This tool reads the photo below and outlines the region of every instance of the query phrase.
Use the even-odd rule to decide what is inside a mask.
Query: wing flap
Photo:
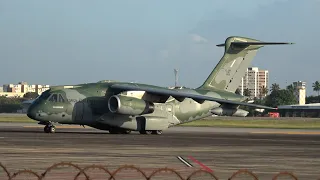
[[[131,84],[115,84],[110,87],[113,89],[120,93],[120,92],[132,90],[137,91],[144,91],[151,94],[159,95],[164,96],[168,99],[171,95],[173,97],[177,97],[177,100],[180,101],[184,98],[190,98],[200,103],[202,103],[207,100],[208,101],[215,101],[221,104],[240,105],[262,109],[277,109],[270,107],[261,105],[251,104],[243,102],[233,101],[230,100],[211,97],[198,94],[193,94],[191,93],[178,91],[174,89],[169,89],[161,87],[145,85]]]

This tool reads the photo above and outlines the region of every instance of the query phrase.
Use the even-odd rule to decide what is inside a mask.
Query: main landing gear
[[[130,134],[131,132],[131,130],[130,130],[119,128],[118,128],[113,127],[109,129],[109,133],[112,134]],[[140,134],[151,134],[160,135],[162,134],[162,130],[142,130],[144,131],[139,131]]]
[[[161,135],[162,134],[162,130],[146,130],[142,131],[139,131],[141,135],[142,134],[152,134]]]
[[[55,126],[51,124],[47,124],[46,126],[45,124],[44,131],[46,133],[55,133],[56,128],[55,127]]]
[[[124,129],[118,128],[110,128],[109,131],[110,134],[130,134],[131,132],[131,130]]]

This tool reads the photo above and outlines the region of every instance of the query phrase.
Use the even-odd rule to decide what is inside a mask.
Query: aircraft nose
[[[27,111],[27,116],[30,118],[35,120],[36,114],[35,109],[33,104],[31,105],[30,106]]]

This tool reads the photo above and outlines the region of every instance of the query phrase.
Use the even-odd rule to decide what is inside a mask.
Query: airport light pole
[[[175,87],[177,87],[177,83],[178,79],[177,75],[178,71],[177,69],[174,69],[175,79]]]

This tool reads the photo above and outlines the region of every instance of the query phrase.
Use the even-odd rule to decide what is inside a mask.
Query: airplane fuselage
[[[68,88],[63,87],[43,93],[30,107],[28,112],[28,116],[33,119],[39,121],[44,124],[49,123],[71,124],[86,125],[99,129],[108,130],[113,127],[136,131],[147,130],[163,130],[175,125],[192,121],[207,117],[212,115],[211,110],[220,106],[219,103],[212,101],[197,102],[190,98],[181,99],[180,101],[175,98],[171,97],[165,100],[159,99],[151,101],[159,101],[159,103],[154,103],[153,111],[145,114],[129,114],[114,113],[110,111],[109,102],[110,97],[117,94],[108,87],[114,83],[104,83],[97,83],[78,85],[76,87]],[[220,91],[213,92],[208,90],[198,90],[186,88],[176,89],[178,91],[205,95],[218,98],[226,98],[237,101],[242,101],[244,97],[236,94]],[[126,91],[118,95],[118,96],[148,101],[150,100],[146,92],[142,91]],[[135,84],[138,86],[141,84]]]

